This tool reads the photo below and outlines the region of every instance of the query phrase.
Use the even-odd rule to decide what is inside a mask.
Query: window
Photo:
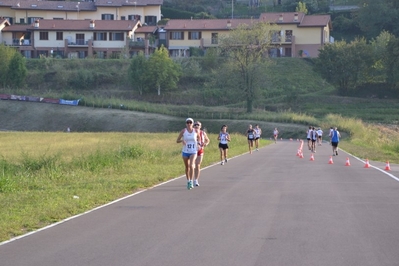
[[[124,41],[124,33],[120,32],[118,33],[109,33],[109,38],[110,42],[111,40],[118,41]]]
[[[106,58],[107,54],[106,56],[106,51],[97,51],[93,54],[95,54],[96,58],[101,58],[102,59]]]
[[[20,24],[25,24],[25,19],[24,18],[20,18]]]
[[[85,43],[85,39],[84,34],[76,34],[76,44],[79,45],[84,45]]]
[[[189,32],[188,35],[188,39],[191,40],[197,40],[201,39],[201,32],[199,32],[195,31],[197,32]]]
[[[274,31],[272,34],[272,42],[280,42],[281,40],[281,32],[279,31]]]
[[[292,57],[292,49],[290,48],[285,48],[285,57]]]
[[[104,20],[114,20],[114,15],[112,14],[102,14],[101,19]]]
[[[292,42],[292,30],[286,30],[285,33],[285,42]]]
[[[155,26],[157,23],[157,17],[155,16],[145,16],[145,23],[150,26]]]
[[[173,40],[184,40],[184,32],[170,32],[170,39]]]
[[[44,18],[36,17],[28,17],[28,24],[32,24],[33,23],[37,20],[43,19]]]
[[[211,36],[211,44],[218,44],[218,33],[212,33]]]
[[[126,20],[126,17],[125,16],[121,16],[121,20]]]
[[[93,38],[93,40],[104,41],[108,40],[107,39],[107,33],[105,32],[97,32],[99,33],[94,33]]]
[[[41,32],[39,33],[40,35],[39,39],[42,40],[48,40],[48,32]]]
[[[128,20],[137,20],[137,21],[141,20],[141,16],[136,14],[137,15],[128,15]]]
[[[31,58],[31,54],[32,56],[31,51],[25,50],[26,51],[22,51],[24,57],[27,58]]]
[[[56,40],[63,40],[63,32],[56,32]]]

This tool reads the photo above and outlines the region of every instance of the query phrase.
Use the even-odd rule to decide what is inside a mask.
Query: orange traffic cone
[[[350,162],[348,157],[346,160],[345,166],[350,166]]]
[[[310,161],[314,161],[314,159],[315,161],[314,156],[312,152],[310,159]]]
[[[388,160],[386,163],[385,169],[386,171],[390,171],[391,170],[390,165]]]
[[[302,158],[300,159],[304,158],[302,151],[299,156],[299,158]]]
[[[298,149],[296,156],[300,156],[301,151],[302,150]]]
[[[367,158],[366,161],[364,168],[369,168],[370,166],[369,161]]]
[[[333,164],[333,160],[331,155],[328,163],[329,164]]]

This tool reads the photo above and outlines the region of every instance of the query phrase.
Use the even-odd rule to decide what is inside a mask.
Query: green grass
[[[20,132],[6,133],[2,132],[0,147],[1,152],[0,169],[0,242],[5,240],[42,227],[93,208],[136,191],[185,174],[181,155],[181,145],[176,143],[177,133],[152,134],[128,133],[24,133]],[[219,153],[216,134],[210,134],[211,144],[206,148],[203,167],[219,161]],[[233,134],[229,152],[229,157],[247,152],[247,141],[243,135]],[[261,146],[267,145],[270,141],[262,140]],[[182,179],[182,189],[186,188],[185,183]]]

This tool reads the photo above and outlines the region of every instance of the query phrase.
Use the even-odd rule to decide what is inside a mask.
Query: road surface
[[[0,245],[0,266],[108,266],[112,265],[123,266],[208,266],[212,265],[225,266],[292,266],[332,266],[343,265],[370,266],[399,265],[399,183],[395,176],[399,170],[393,167],[390,175],[384,174],[382,163],[377,167],[364,168],[364,163],[341,151],[333,158],[333,164],[328,164],[332,148],[326,144],[320,146],[314,155],[315,161],[310,161],[310,151],[304,148],[304,159],[296,155],[300,143],[296,141],[279,141],[256,152],[233,158],[224,166],[218,164],[203,170],[199,187],[187,191],[184,178],[179,178],[35,233]],[[351,166],[345,166],[346,158],[350,159]]]

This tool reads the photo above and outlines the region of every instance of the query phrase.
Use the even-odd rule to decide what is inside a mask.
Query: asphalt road
[[[280,141],[256,152],[233,158],[225,166],[217,165],[203,170],[199,187],[189,191],[183,178],[177,179],[25,237],[0,245],[0,266],[67,266],[76,265],[111,266],[143,266],[217,265],[224,266],[280,265],[333,266],[369,266],[399,265],[399,182],[395,177],[399,170],[393,166],[390,176],[375,167],[364,168],[364,163],[340,151],[338,156],[332,157],[334,164],[328,164],[331,153],[329,145],[320,146],[314,155],[315,161],[310,161],[310,152],[305,149],[303,158],[296,157],[299,141]],[[344,166],[348,156],[352,166]]]

